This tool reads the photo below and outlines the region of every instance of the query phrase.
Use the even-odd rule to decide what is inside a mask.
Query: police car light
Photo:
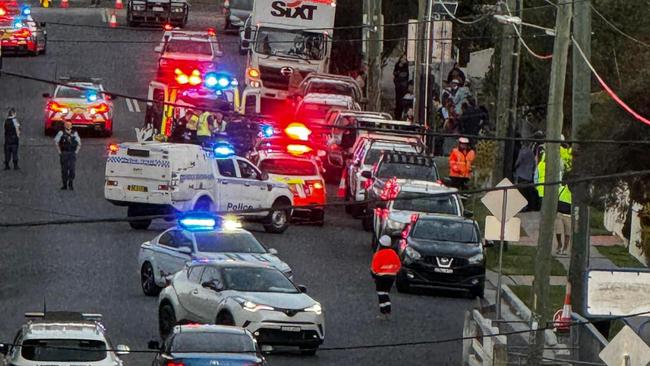
[[[197,69],[193,70],[188,80],[190,85],[196,86],[197,85],[201,84],[202,80],[199,70],[195,70]]]
[[[4,16],[6,15],[6,11],[5,9],[0,7],[0,16]]]
[[[228,87],[226,86],[230,85],[230,80],[226,77],[222,77],[218,79],[218,85],[221,87]]]
[[[213,147],[213,152],[216,158],[224,158],[229,157],[235,154],[235,153],[234,149],[230,146],[225,144],[220,144]]]
[[[274,134],[274,128],[271,126],[266,125],[268,126],[262,126],[262,133],[264,137],[269,138],[273,136]]]
[[[232,87],[233,86],[238,86],[238,82],[237,80],[233,78],[230,83]]]
[[[242,224],[238,221],[233,219],[225,219],[222,224],[222,228],[225,230],[236,230],[242,228]]]
[[[194,215],[190,214],[180,219],[179,218],[178,223],[180,227],[186,230],[193,231],[210,230],[214,230],[217,225],[217,219],[206,215]]]
[[[31,8],[27,6],[24,6],[21,11],[21,14],[24,16],[29,16],[31,13]]]
[[[13,24],[13,28],[18,29],[23,28],[23,24],[20,20],[16,20]]]
[[[87,92],[86,90],[86,100],[89,102],[93,102],[97,101],[98,96],[96,91],[92,90],[88,90]]]
[[[163,26],[164,30],[169,31],[173,30],[173,26],[170,24],[168,23]]]
[[[205,83],[206,87],[211,88],[217,86],[219,80],[216,75],[212,74],[206,74],[205,77]]]
[[[287,152],[293,155],[300,155],[311,152],[312,150],[311,148],[305,145],[297,144],[291,144],[287,145]]]
[[[305,141],[307,141],[312,132],[312,131],[303,124],[294,122],[290,124],[285,128],[285,132],[289,138]]]
[[[117,144],[109,144],[108,149],[110,154],[116,154],[119,150],[119,145]]]

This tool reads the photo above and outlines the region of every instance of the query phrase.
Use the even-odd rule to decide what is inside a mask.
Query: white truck
[[[246,159],[234,155],[233,151],[221,146],[211,149],[205,149],[198,145],[154,142],[131,142],[110,145],[106,163],[104,193],[107,200],[115,205],[128,207],[128,217],[164,215],[188,211],[216,211],[222,213],[231,212],[244,218],[262,222],[267,232],[282,233],[287,229],[292,212],[293,196],[287,184],[273,181]],[[133,229],[147,229],[151,223],[150,217],[129,222]],[[240,212],[244,210],[253,210],[262,208],[272,208],[268,211],[256,212]]]
[[[328,73],[329,67],[336,8],[336,0],[256,0],[248,27],[254,27],[254,30],[245,30],[244,35],[254,35],[255,39],[241,43],[250,45],[246,74],[246,89],[242,99],[246,106],[250,106],[252,97],[259,113],[261,98],[283,100],[287,98],[290,81],[292,77],[299,81],[311,72]]]

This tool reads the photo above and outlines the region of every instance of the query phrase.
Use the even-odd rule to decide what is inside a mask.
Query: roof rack
[[[391,151],[389,152],[384,152],[384,162],[388,163],[399,164],[405,164],[423,166],[430,167],[435,166],[435,162],[433,156],[421,154],[406,152]]]
[[[102,319],[102,315],[97,313],[87,313],[64,311],[53,311],[49,312],[28,312],[24,314],[26,318],[31,319],[38,319],[44,321],[64,321],[68,322],[75,321],[99,321]]]

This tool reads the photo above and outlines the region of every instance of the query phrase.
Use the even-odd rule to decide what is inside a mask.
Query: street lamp
[[[495,14],[494,17],[499,23],[506,24],[521,25],[542,30],[544,30],[546,34],[551,36],[555,36],[555,30],[553,29],[544,27],[529,23],[523,22],[521,18],[516,16],[512,16],[506,15]]]

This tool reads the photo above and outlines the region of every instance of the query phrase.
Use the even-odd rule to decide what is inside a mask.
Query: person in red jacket
[[[395,251],[391,248],[392,242],[389,236],[385,235],[379,239],[380,248],[373,256],[371,264],[371,272],[375,282],[376,290],[378,297],[380,313],[380,317],[387,319],[391,312],[391,304],[389,294],[395,280],[397,274],[401,267],[401,260]]]

